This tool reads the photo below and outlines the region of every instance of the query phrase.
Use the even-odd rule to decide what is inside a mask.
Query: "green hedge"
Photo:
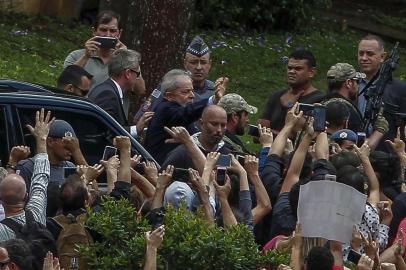
[[[225,0],[221,1],[213,0],[196,0],[196,22],[198,27],[214,29],[223,28],[234,28],[266,30],[272,29],[289,30],[302,26],[312,19],[312,11],[315,9],[325,8],[331,6],[331,0],[259,0],[255,1],[239,0]]]
[[[158,253],[158,269],[175,269],[179,270],[186,269],[257,269],[261,266],[277,265],[281,263],[289,263],[289,255],[284,253],[270,252],[263,254],[259,251],[252,235],[245,225],[237,225],[227,230],[209,225],[202,217],[201,212],[196,215],[183,208],[177,209],[167,207],[164,242]],[[88,227],[100,234],[104,241],[80,247],[80,252],[87,262],[91,269],[105,270],[116,269],[142,269],[145,250],[144,232],[148,231],[149,227],[144,219],[138,220],[135,216],[135,210],[126,199],[119,202],[108,199],[103,202],[103,211],[95,213],[90,211],[87,223]]]

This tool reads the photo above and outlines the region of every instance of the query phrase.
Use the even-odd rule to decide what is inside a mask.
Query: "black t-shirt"
[[[280,101],[281,96],[285,94],[289,90],[287,89],[281,90],[276,92],[270,96],[266,104],[265,109],[262,115],[262,119],[265,119],[271,121],[271,128],[277,130],[281,130],[285,123],[285,119],[287,112],[289,108],[282,105]],[[324,93],[319,90],[315,90],[307,95],[299,97],[298,102],[303,103],[310,104],[317,103],[322,101],[324,97]]]

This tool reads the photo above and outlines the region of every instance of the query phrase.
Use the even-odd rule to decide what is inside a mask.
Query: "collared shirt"
[[[86,64],[83,68],[88,72],[93,75],[92,82],[90,89],[94,88],[96,85],[100,84],[109,78],[108,71],[108,64],[103,62],[103,61],[100,57],[96,56],[91,56],[88,60]],[[80,49],[72,52],[67,56],[64,62],[64,68],[65,68],[70,65],[74,65],[85,53],[85,49]]]
[[[47,188],[50,176],[50,166],[47,153],[39,153],[34,158],[34,169],[33,174],[31,180],[31,185],[29,193],[29,199],[25,209],[31,211],[36,221],[42,223],[40,224],[46,225],[46,216]],[[13,239],[16,237],[14,232],[10,228],[3,224],[0,224],[0,240],[4,241],[6,240]],[[24,225],[26,222],[25,215],[24,211],[16,215],[8,217]]]
[[[116,86],[117,87],[119,96],[121,100],[121,104],[123,105],[123,109],[126,116],[127,118],[128,116],[128,105],[126,110],[125,106],[124,105],[124,99],[123,92],[120,86],[114,79],[110,78],[114,83]],[[136,137],[137,137],[137,132],[136,125],[132,125],[134,126],[130,126],[130,132],[131,136]]]
[[[362,93],[362,94],[358,96],[358,108],[364,118],[364,116],[366,105],[365,92]],[[366,86],[368,82],[367,81],[363,79],[359,84],[358,92],[360,93],[365,87]]]

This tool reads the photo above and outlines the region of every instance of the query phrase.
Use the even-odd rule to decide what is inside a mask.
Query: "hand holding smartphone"
[[[220,155],[217,161],[216,166],[223,167],[230,167],[231,163],[231,156],[229,155]]]

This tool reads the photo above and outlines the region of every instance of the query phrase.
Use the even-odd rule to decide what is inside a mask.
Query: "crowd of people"
[[[229,92],[227,77],[220,77],[214,82],[208,80],[211,65],[210,50],[201,37],[195,37],[186,49],[183,69],[173,69],[166,73],[159,85],[136,114],[130,114],[131,91],[140,96],[146,95],[139,53],[126,47],[120,40],[119,15],[111,11],[102,11],[98,16],[93,35],[85,44],[85,48],[70,53],[65,60],[65,68],[58,80],[58,87],[87,99],[107,112],[146,148],[157,163],[137,155],[131,157],[130,137],[118,136],[112,142],[118,153],[96,164],[88,164],[72,126],[64,120],[51,118],[52,112],[37,111],[34,124],[27,127],[35,139],[35,150],[25,146],[13,146],[6,168],[0,171],[0,220],[0,269],[88,269],[74,245],[103,240],[86,227],[87,208],[101,209],[100,196],[109,196],[117,200],[124,198],[130,200],[134,206],[151,223],[151,231],[145,234],[146,244],[144,269],[156,269],[157,252],[164,238],[165,226],[165,205],[171,204],[178,208],[183,203],[191,212],[201,209],[209,226],[222,226],[224,230],[237,224],[246,224],[262,251],[283,250],[291,254],[290,265],[273,266],[285,270],[344,269],[347,260],[355,263],[357,269],[406,269],[405,257],[406,203],[404,176],[406,161],[404,125],[400,115],[387,110],[380,111],[371,123],[366,124],[365,113],[369,96],[362,88],[375,79],[386,56],[383,40],[374,34],[363,37],[358,44],[359,72],[349,63],[336,63],[327,72],[328,91],[318,90],[311,82],[317,71],[316,59],[310,51],[298,48],[291,53],[287,65],[287,88],[272,94],[266,104],[257,126],[254,138],[261,146],[259,153],[253,153],[239,136],[246,134],[250,115],[259,111],[238,94]],[[297,211],[301,187],[313,181],[327,181],[332,174],[337,182],[349,186],[367,196],[363,218],[354,226],[351,243],[342,243],[334,239],[302,237]],[[383,104],[396,105],[400,112],[406,111],[406,84],[394,79],[386,85],[382,98]],[[114,48],[103,47],[99,37],[115,38]],[[98,183],[103,172],[107,180],[107,191],[100,190]],[[323,108],[320,127],[320,120],[315,108]],[[74,173],[65,175],[70,167]],[[354,262],[353,254],[360,255]]]

